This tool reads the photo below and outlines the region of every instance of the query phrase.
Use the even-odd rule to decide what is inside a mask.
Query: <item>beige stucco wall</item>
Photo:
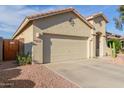
[[[96,33],[95,29],[91,29],[91,32],[89,40],[89,46],[90,44],[89,51],[89,58],[95,58],[96,56]],[[89,21],[95,28],[94,24],[95,26],[94,20],[89,20]]]
[[[43,63],[43,33],[52,34],[56,34],[70,36],[76,36],[85,37],[89,38],[91,34],[91,28],[88,27],[90,26],[88,26],[73,13],[71,11],[70,13],[66,13],[53,16],[41,19],[36,20],[33,22],[34,26],[33,28],[34,30],[34,38],[33,36],[34,42],[37,38],[36,37],[36,33],[40,33],[41,37],[39,38],[41,38],[40,42],[36,43],[35,47],[34,45],[33,48],[33,57],[34,61],[36,61],[42,63]],[[72,23],[71,25],[69,21],[70,18],[74,18],[73,19],[75,23],[73,27]],[[84,52],[87,52],[87,49],[83,49]]]
[[[96,37],[95,32],[92,28],[91,31],[90,38],[88,38],[88,46],[87,50],[88,48],[88,53],[87,57],[89,58],[93,58],[96,57]]]
[[[3,41],[4,40],[0,39],[0,63],[2,61],[3,55]]]
[[[108,47],[107,47],[106,51],[107,49],[107,56],[112,56],[112,49]]]
[[[105,38],[106,34],[106,24],[105,20],[101,17],[98,17],[94,18],[94,19],[89,21],[92,25],[93,23],[94,28],[95,26],[94,32],[96,33],[97,32],[101,32],[102,34],[100,36],[100,52],[99,50],[101,58],[103,56],[105,56],[107,51],[106,52],[107,48],[106,37]],[[95,47],[96,45],[96,41],[95,43],[96,39],[95,41],[96,38],[94,36],[94,45]],[[95,50],[96,49],[94,46],[94,49]],[[96,52],[94,52],[94,53],[95,53]]]
[[[37,28],[38,31],[38,29],[43,31],[40,32],[47,33],[57,34],[66,35],[79,36],[83,36],[88,37],[90,34],[90,29],[92,28],[90,28],[83,22],[78,18],[77,17],[73,12],[69,12],[69,13],[60,14],[58,15],[45,18],[41,19],[35,21],[34,23]],[[74,22],[75,22],[74,26],[71,25],[69,21],[71,17],[72,19],[73,17]]]
[[[27,53],[32,54],[33,38],[33,27],[32,23],[29,23],[22,31],[22,33],[21,33],[13,39],[17,39],[24,38],[24,53],[27,54]]]
[[[91,43],[92,41],[91,50],[92,48],[91,57],[92,58],[96,57],[96,33],[92,30],[91,36],[92,38]]]
[[[102,35],[106,35],[106,22],[101,16],[99,17],[94,18],[93,22],[94,20],[94,24],[96,32],[99,31],[97,32],[102,32]]]
[[[102,33],[100,37],[100,55],[101,57],[106,55],[107,46],[106,39],[106,24],[105,20],[101,17],[98,17],[94,19],[95,26],[96,30],[96,32],[99,31]]]

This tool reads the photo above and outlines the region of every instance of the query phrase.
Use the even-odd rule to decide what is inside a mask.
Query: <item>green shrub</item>
[[[108,47],[112,48],[114,48],[113,43],[115,44],[115,49],[116,53],[119,53],[121,49],[121,47],[122,45],[120,40],[116,39],[111,39],[106,43],[108,43]],[[111,47],[110,46],[111,44]]]
[[[109,47],[112,49],[112,56],[115,57],[116,57],[118,53],[120,53],[122,46],[121,48],[122,45],[120,40],[116,39],[110,39],[108,42],[107,40],[108,46]]]
[[[16,61],[18,65],[22,65],[31,64],[32,60],[31,55],[27,54],[27,55],[22,54],[24,55],[17,55],[17,61]]]

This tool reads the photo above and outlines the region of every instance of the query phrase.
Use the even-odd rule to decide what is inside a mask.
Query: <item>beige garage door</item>
[[[87,57],[87,38],[79,37],[66,36],[54,35],[44,35],[43,46],[43,57],[44,55],[43,59],[44,63],[57,62],[61,62],[75,60],[83,59]]]

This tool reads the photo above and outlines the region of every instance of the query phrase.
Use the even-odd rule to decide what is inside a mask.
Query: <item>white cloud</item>
[[[42,13],[47,11],[52,10],[58,9],[66,7],[67,6],[49,6],[44,8],[43,6],[0,6],[0,30],[1,32],[5,32],[14,33],[18,27],[21,23],[22,21],[25,17],[26,16],[38,13]]]

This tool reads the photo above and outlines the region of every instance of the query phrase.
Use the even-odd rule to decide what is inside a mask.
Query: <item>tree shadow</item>
[[[21,69],[12,69],[10,70],[6,70],[0,71],[0,87],[3,88],[31,88],[35,86],[35,83],[33,81],[24,79],[21,79],[11,80],[18,77],[21,73]]]

